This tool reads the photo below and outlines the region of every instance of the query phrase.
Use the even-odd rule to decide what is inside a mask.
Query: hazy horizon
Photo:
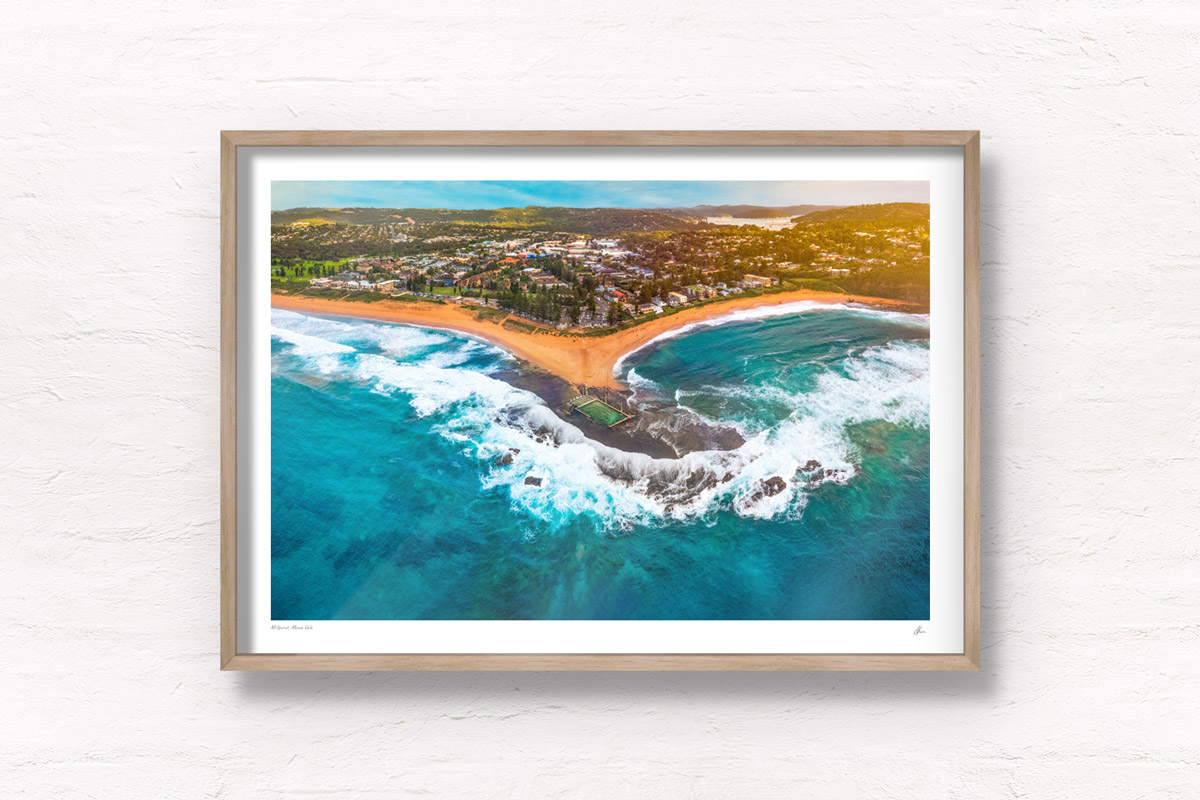
[[[412,208],[462,210],[537,207],[659,209],[690,208],[698,206],[749,205],[773,208],[802,205],[842,206],[899,202],[929,203],[929,183],[924,181],[273,181],[271,211],[301,208]]]

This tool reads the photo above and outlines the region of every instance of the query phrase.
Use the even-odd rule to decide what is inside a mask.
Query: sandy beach
[[[880,307],[908,307],[901,301],[817,291],[799,290],[749,298],[734,298],[697,308],[691,308],[604,336],[583,336],[542,327],[535,334],[502,327],[504,318],[482,319],[467,306],[394,300],[365,303],[272,294],[272,307],[296,311],[345,316],[452,330],[471,334],[490,341],[524,360],[574,384],[622,390],[626,388],[613,377],[613,368],[621,357],[664,333],[694,323],[726,315],[733,311],[803,301],[837,304],[853,301]],[[509,316],[529,326],[529,320]]]

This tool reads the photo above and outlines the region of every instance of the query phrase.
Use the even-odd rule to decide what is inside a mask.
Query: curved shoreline
[[[613,370],[622,359],[664,334],[697,323],[723,317],[735,311],[806,301],[824,304],[855,302],[886,308],[909,308],[912,304],[895,300],[807,290],[798,290],[750,298],[735,298],[697,308],[686,308],[680,312],[604,336],[586,336],[539,327],[539,333],[526,333],[501,327],[504,320],[494,321],[478,317],[467,306],[386,300],[368,303],[271,294],[271,306],[276,308],[415,325],[423,327],[448,329],[477,336],[507,350],[519,358],[577,385],[623,390],[627,388],[614,377]],[[533,323],[515,317],[527,326]]]

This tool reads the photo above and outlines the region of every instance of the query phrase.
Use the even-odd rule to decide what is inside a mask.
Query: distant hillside
[[[466,210],[411,208],[298,208],[272,212],[272,225],[286,225],[298,222],[313,224],[333,223],[367,225],[404,223],[408,220],[418,223],[461,223],[596,235],[612,235],[629,232],[696,230],[710,227],[697,217],[680,215],[666,210],[643,209],[541,207]]]
[[[700,218],[729,215],[733,217],[759,219],[771,218],[794,217],[820,211],[839,208],[841,206],[825,205],[798,205],[775,207],[752,205],[698,205],[700,206],[660,209],[663,211],[684,216]]]
[[[824,205],[798,205],[775,207],[748,205],[700,205],[692,207],[653,209],[544,207],[537,206],[465,210],[418,208],[297,208],[272,212],[272,224],[287,225],[295,223],[372,225],[404,223],[410,220],[416,223],[460,223],[568,232],[598,236],[637,232],[699,230],[708,228],[705,218],[726,215],[739,218],[785,218],[824,213],[844,207]]]
[[[835,222],[863,222],[884,223],[898,227],[912,226],[929,223],[929,204],[915,203],[890,203],[850,206],[810,213],[796,218],[797,225],[803,226]]]

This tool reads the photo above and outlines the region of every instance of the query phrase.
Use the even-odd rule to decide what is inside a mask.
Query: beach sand
[[[578,386],[603,387],[618,390],[626,389],[613,375],[613,369],[620,358],[666,332],[691,324],[726,315],[733,311],[803,301],[835,304],[853,301],[878,307],[906,308],[911,305],[894,300],[816,291],[799,290],[749,298],[734,298],[654,319],[631,328],[603,336],[583,336],[539,326],[539,333],[529,333],[502,327],[503,319],[487,320],[472,312],[472,306],[393,300],[385,300],[369,303],[272,294],[272,307],[295,311],[344,316],[454,330],[483,338],[507,350],[516,356]],[[534,324],[519,317],[508,317],[527,325]]]

